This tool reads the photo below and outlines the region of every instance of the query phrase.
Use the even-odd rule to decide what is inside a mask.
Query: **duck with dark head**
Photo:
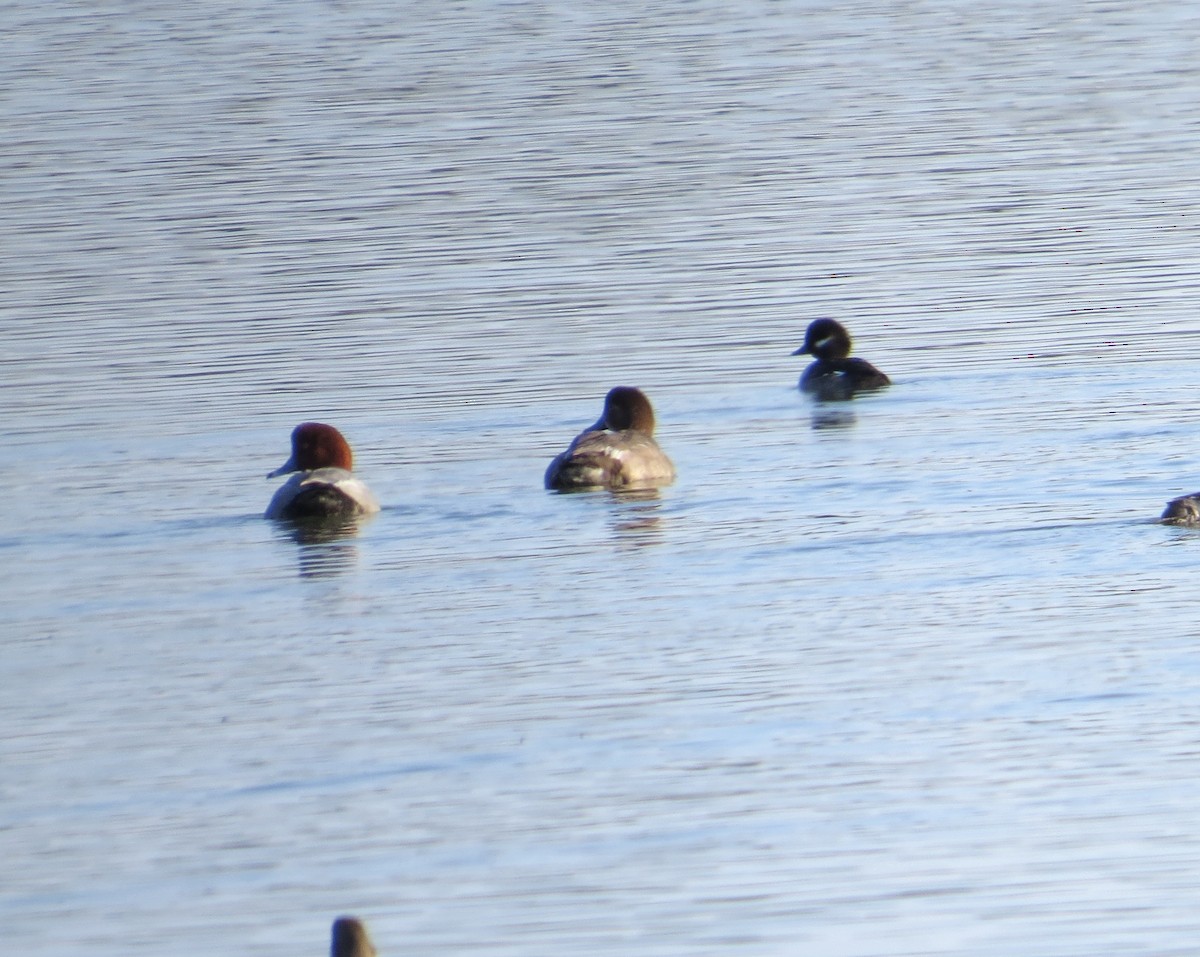
[[[333,921],[331,939],[331,957],[376,957],[377,952],[362,921],[354,917],[342,916]]]
[[[852,341],[848,331],[836,320],[826,318],[813,321],[807,328],[804,343],[793,355],[812,355],[815,360],[806,369],[799,382],[799,389],[822,400],[847,400],[860,392],[878,390],[891,384],[889,377],[866,360],[850,357]]]
[[[611,489],[615,490],[652,488],[672,482],[676,474],[673,464],[654,439],[655,417],[650,401],[640,389],[619,385],[610,390],[606,397],[602,414],[597,422],[579,434],[565,451],[556,456],[545,473],[545,484],[548,489],[562,490]]]

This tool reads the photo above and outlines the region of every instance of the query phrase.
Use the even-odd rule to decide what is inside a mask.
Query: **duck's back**
[[[547,488],[564,490],[575,489],[644,487],[669,483],[675,479],[675,471],[672,463],[652,437],[636,430],[594,430],[580,434],[567,450],[555,458],[547,469],[545,483]]]
[[[1190,526],[1200,526],[1200,491],[1171,500],[1167,505],[1161,517],[1162,521],[1171,524]]]
[[[799,389],[825,399],[848,399],[858,392],[877,390],[888,386],[892,383],[888,376],[867,361],[859,358],[842,358],[838,359],[820,359],[814,362],[806,369],[799,382]]]
[[[306,472],[296,473],[276,492],[267,509],[266,517],[273,519],[298,520],[345,518],[373,513],[379,510],[379,504],[364,483],[347,470],[336,468],[321,468]]]

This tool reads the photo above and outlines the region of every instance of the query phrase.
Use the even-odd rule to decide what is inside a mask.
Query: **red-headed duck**
[[[1182,526],[1195,527],[1200,527],[1200,491],[1171,500],[1160,518],[1164,523]]]
[[[268,474],[268,478],[296,472],[273,496],[265,514],[266,518],[287,520],[333,518],[345,518],[377,512],[380,507],[374,496],[363,482],[352,475],[353,456],[348,443],[339,431],[331,425],[316,423],[303,423],[294,429],[291,437],[292,455],[284,465]]]
[[[566,490],[604,488],[614,489],[654,487],[672,482],[676,473],[673,465],[654,440],[655,416],[649,400],[638,388],[614,387],[606,396],[603,413],[598,421],[576,437],[567,449],[552,461],[545,474],[545,484],[548,489]]]
[[[818,399],[835,400],[851,399],[857,392],[881,389],[891,384],[889,377],[865,360],[850,357],[852,342],[848,331],[834,319],[815,319],[807,328],[804,343],[793,355],[811,354],[816,360],[808,366],[799,381],[799,390],[813,394]]]
[[[331,957],[376,957],[377,952],[362,921],[355,917],[340,916],[332,924]]]

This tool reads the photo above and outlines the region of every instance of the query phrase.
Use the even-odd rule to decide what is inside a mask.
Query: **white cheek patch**
[[[827,345],[833,342],[833,336],[828,336],[819,340],[814,344],[814,348],[823,348]]]

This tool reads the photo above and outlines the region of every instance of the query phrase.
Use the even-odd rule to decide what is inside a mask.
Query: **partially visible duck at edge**
[[[1198,492],[1176,498],[1169,502],[1161,517],[1162,523],[1191,527],[1200,527],[1200,492]]]
[[[599,420],[576,437],[567,449],[551,462],[545,474],[545,488],[559,490],[652,488],[672,482],[676,474],[672,463],[654,439],[655,416],[648,398],[638,388],[619,386],[610,390],[606,397],[603,412]]]
[[[349,444],[339,431],[331,425],[316,423],[302,423],[293,430],[291,438],[292,454],[285,464],[268,474],[268,478],[294,473],[275,493],[265,513],[265,518],[287,520],[342,519],[379,512],[379,503],[364,483],[352,475],[353,458]]]
[[[376,957],[377,952],[362,921],[354,917],[342,916],[333,921],[330,957]]]
[[[812,355],[816,360],[808,366],[799,381],[799,389],[824,400],[848,400],[858,392],[876,390],[891,385],[888,376],[865,360],[850,357],[852,341],[848,331],[835,320],[825,318],[814,320],[807,328],[804,343],[793,355]]]

